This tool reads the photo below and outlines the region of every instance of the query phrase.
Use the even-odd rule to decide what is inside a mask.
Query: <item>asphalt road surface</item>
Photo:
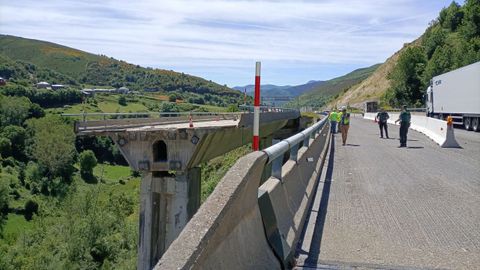
[[[389,125],[390,139],[380,139],[378,126],[372,121],[355,118],[352,121],[346,147],[341,145],[341,134],[336,134],[324,167],[313,206],[304,231],[304,240],[297,248],[297,269],[480,269],[480,133],[455,130],[457,139],[463,149],[449,149],[441,148],[421,133],[410,130],[408,134],[408,148],[397,148],[399,144],[398,126]]]

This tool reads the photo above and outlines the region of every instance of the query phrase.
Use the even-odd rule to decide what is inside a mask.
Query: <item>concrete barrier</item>
[[[262,112],[260,115],[260,121],[263,122],[270,122],[282,120],[295,119],[300,118],[301,116],[299,111],[287,111],[283,112],[274,112],[276,113],[268,112]],[[252,113],[243,113],[240,118],[240,120],[238,126],[241,127],[246,127],[253,126],[253,122],[254,114]]]
[[[323,163],[329,139],[329,125],[324,125],[319,134],[315,133],[317,129],[307,129],[313,132],[302,141],[297,153],[297,159],[288,161],[282,167],[282,182],[276,178],[271,177],[259,188],[265,170],[271,168],[268,154],[262,151],[251,153],[241,158],[226,174],[209,197],[170,246],[155,267],[155,269],[280,269],[285,266],[285,258],[292,258],[295,245],[299,238],[312,197],[313,190]],[[280,252],[280,257],[277,248],[293,247]],[[284,241],[279,246],[276,240]],[[284,240],[280,239],[280,235],[284,235]]]
[[[155,269],[276,269],[280,268],[279,262],[270,248],[266,239],[259,207],[257,200],[258,187],[268,156],[262,152],[254,152],[240,159],[227,173],[206,201],[186,226],[180,235],[171,245],[155,267]]]
[[[271,177],[259,187],[259,193],[263,196],[268,196],[271,203],[271,210],[265,209],[260,205],[262,216],[269,215],[273,215],[276,222],[276,227],[269,230],[273,232],[269,238],[278,238],[274,241],[270,240],[278,256],[284,261],[282,263],[286,269],[292,267],[295,248],[299,240],[308,210],[313,198],[313,191],[324,163],[329,141],[329,125],[324,125],[322,131],[313,139],[309,148],[303,147],[298,150],[298,157],[297,161],[289,160],[283,165],[281,178]],[[268,225],[264,220],[265,227],[272,227],[272,225]],[[278,230],[278,232],[274,232],[274,228]],[[274,233],[278,234],[273,236]]]
[[[455,138],[454,131],[453,127],[448,125],[446,121],[425,116],[419,115],[411,115],[411,123],[410,128],[417,131],[422,133],[431,139],[439,145],[444,148],[457,148],[461,146],[458,143]],[[395,124],[395,120],[399,118],[399,113],[389,113],[390,117],[388,121],[389,124]],[[377,113],[365,113],[364,116],[365,119],[374,120]]]

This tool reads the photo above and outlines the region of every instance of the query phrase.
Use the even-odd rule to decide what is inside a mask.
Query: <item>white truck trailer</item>
[[[470,65],[439,75],[432,78],[430,85],[427,89],[426,97],[427,115],[434,118],[444,119],[448,116],[452,116],[455,124],[463,124],[466,130],[480,131],[480,61]]]

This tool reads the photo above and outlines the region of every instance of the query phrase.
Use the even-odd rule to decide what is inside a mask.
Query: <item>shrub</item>
[[[25,219],[29,221],[32,219],[33,215],[38,213],[38,207],[39,209],[38,203],[30,199],[25,204],[25,209],[24,213]]]
[[[97,164],[97,160],[93,151],[91,150],[86,150],[81,153],[79,157],[81,176],[88,182],[96,182],[93,175],[93,169]]]
[[[0,155],[3,157],[7,157],[11,155],[11,151],[12,147],[11,141],[7,138],[3,137],[0,137]]]
[[[127,105],[127,101],[125,96],[121,95],[123,96],[120,96],[118,100],[118,104],[122,106],[126,106]]]

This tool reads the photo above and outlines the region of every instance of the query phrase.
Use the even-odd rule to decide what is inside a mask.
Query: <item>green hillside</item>
[[[377,64],[372,66],[355,70],[345,75],[326,81],[317,87],[300,95],[296,100],[287,105],[294,107],[301,106],[311,106],[317,108],[324,106],[327,102],[333,98],[336,98],[339,94],[370,76],[381,64]]]
[[[81,51],[59,45],[53,43],[4,35],[0,35],[0,53],[5,55],[14,60],[19,60],[31,63],[41,67],[47,68],[58,71],[73,78],[77,79],[81,78],[85,70],[89,63],[103,61],[109,61],[107,57],[98,56]]]
[[[6,85],[0,85],[0,269],[135,269],[138,245],[140,174],[131,170],[112,139],[107,137],[75,136],[73,126],[73,118],[59,116],[64,113],[99,112],[145,112],[218,111],[237,110],[237,100],[244,101],[241,94],[220,85],[195,77],[168,71],[146,69],[101,56],[94,55],[49,43],[5,36],[0,36],[0,76],[7,79]],[[214,161],[202,164],[202,199],[208,197],[230,166],[239,158],[250,151],[250,147],[246,146],[226,154]],[[83,87],[96,86],[117,87],[112,81],[124,83],[130,88],[139,89],[138,93],[121,94],[115,93],[100,93],[85,97],[79,89]],[[40,81],[68,84],[66,89],[37,89],[33,84]],[[160,88],[158,92],[146,93],[141,91],[146,85]],[[155,81],[161,78],[170,78],[165,88]],[[144,74],[145,79],[132,81],[136,74]],[[88,72],[104,74],[86,79]],[[99,80],[111,81],[106,83]]]
[[[64,76],[52,76],[50,83],[57,83],[81,86],[101,86],[118,87],[125,86],[132,90],[142,91],[147,88],[162,92],[174,92],[183,93],[188,92],[200,94],[210,94],[241,99],[242,94],[229,88],[201,78],[177,72],[158,69],[145,68],[104,56],[89,53],[48,42],[29,39],[5,35],[0,35],[0,54],[22,65],[33,65],[33,69],[37,68],[44,69],[60,74]],[[0,76],[9,79],[8,75],[0,72]]]
[[[447,7],[442,10],[439,15],[430,25],[420,39],[421,41],[418,45],[409,47],[402,51],[392,71],[388,74],[387,79],[391,81],[391,86],[386,90],[383,100],[386,104],[393,106],[398,106],[402,104],[419,107],[424,105],[424,98],[425,90],[433,77],[458,68],[480,61],[480,1],[476,0],[467,0],[464,5],[460,5],[454,1]]]
[[[462,67],[480,60],[480,0],[466,0],[463,5],[453,2],[447,7],[443,8],[436,19],[432,20],[424,34],[412,42],[407,44],[388,59],[368,78],[359,84],[352,87],[338,98],[329,103],[328,107],[339,106],[349,104],[356,107],[361,108],[366,100],[379,100],[383,107],[398,107],[403,104],[407,104],[412,107],[420,107],[424,105],[423,97],[432,77]]]

